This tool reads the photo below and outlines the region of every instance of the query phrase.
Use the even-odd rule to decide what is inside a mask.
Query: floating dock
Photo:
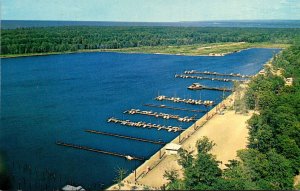
[[[175,78],[192,79],[205,80],[217,81],[230,82],[241,82],[243,83],[248,81],[248,80],[232,79],[218,78],[214,78],[202,76],[196,76],[181,74],[177,74],[176,73]]]
[[[204,86],[198,83],[194,83],[187,88],[190,90],[210,90],[221,91],[225,92],[224,91],[228,92],[232,92],[234,90],[225,88],[214,87],[210,87]]]
[[[125,111],[122,113],[134,115],[135,114],[145,115],[154,117],[158,118],[159,116],[159,118],[168,119],[175,119],[181,122],[189,122],[196,121],[195,117],[187,117],[189,116],[182,117],[178,116],[180,115],[175,115],[163,113],[159,113],[150,111],[142,111],[138,109],[133,109]]]
[[[116,137],[126,139],[138,141],[142,142],[146,142],[156,144],[164,145],[167,143],[162,141],[157,141],[146,139],[139,138],[135,137],[127,136],[116,134],[104,132],[93,130],[85,130],[85,132],[97,134],[99,134],[103,135]]]
[[[143,158],[127,155],[113,152],[105,151],[97,149],[91,148],[92,147],[82,146],[68,143],[60,142],[62,141],[57,141],[56,144],[60,146],[70,147],[71,148],[83,150],[99,153],[104,154],[120,157],[125,158],[129,160],[137,160],[144,161],[145,159]]]
[[[189,70],[191,71],[185,71],[184,74],[202,74],[209,75],[224,76],[236,77],[245,78],[250,78],[253,76],[249,75],[245,75],[237,73],[233,73],[227,74],[215,72],[204,71],[204,72],[193,70]]]
[[[196,105],[201,105],[210,106],[214,104],[214,102],[209,100],[203,100],[205,101],[200,100],[190,99],[185,99],[177,97],[169,97],[162,95],[159,96],[154,99],[160,101],[168,100],[166,101],[171,101],[177,103],[181,102],[182,103]]]
[[[179,127],[169,126],[165,126],[154,124],[143,122],[141,121],[137,122],[133,122],[129,120],[122,120],[112,117],[108,119],[107,122],[116,123],[118,123],[125,126],[128,126],[140,128],[154,128],[158,130],[165,130],[169,132],[174,132],[183,131],[185,130]]]
[[[151,107],[162,108],[176,110],[186,111],[193,112],[204,113],[208,111],[206,110],[197,110],[185,108],[181,108],[169,106],[164,105],[148,104],[142,104],[145,106]]]

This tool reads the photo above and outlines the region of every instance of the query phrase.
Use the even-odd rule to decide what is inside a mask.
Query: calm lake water
[[[160,102],[153,100],[158,94],[163,95],[206,100],[214,100],[220,103],[223,92],[205,90],[201,91],[191,91],[186,89],[189,85],[198,80],[174,78],[175,73],[179,74],[187,70],[213,71],[227,73],[255,74],[261,69],[263,64],[279,51],[279,49],[251,49],[221,57],[207,57],[141,54],[101,53],[84,53],[4,59],[1,60],[1,111],[0,148],[7,156],[10,172],[15,188],[19,186],[24,190],[51,190],[55,188],[60,188],[66,184],[81,185],[87,189],[92,190],[111,185],[116,175],[117,167],[125,168],[129,173],[141,163],[126,160],[118,157],[57,146],[55,141],[62,141],[119,153],[148,158],[162,147],[152,144],[93,134],[85,133],[84,129],[91,129],[147,139],[169,141],[176,137],[179,133],[135,128],[105,122],[112,116],[122,119],[147,122],[165,125],[175,125],[184,128],[190,127],[191,123],[180,123],[175,120],[166,120],[144,116],[122,114],[125,110],[133,108],[189,116],[195,115],[199,118],[205,114],[147,107],[142,104],[149,103],[196,109],[206,109],[202,106],[190,106],[182,103]],[[232,83],[203,80],[202,84],[216,87],[221,86],[232,87]]]

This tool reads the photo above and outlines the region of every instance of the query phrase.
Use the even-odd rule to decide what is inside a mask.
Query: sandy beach
[[[237,114],[233,111],[228,111],[228,110],[224,112],[224,115],[217,115],[201,128],[185,142],[182,145],[183,148],[191,151],[195,150],[195,146],[196,142],[200,137],[205,136],[214,141],[216,145],[212,151],[212,154],[216,155],[217,160],[222,161],[220,168],[224,168],[228,160],[236,158],[236,151],[241,149],[246,148],[247,138],[248,134],[248,130],[246,127],[246,121],[249,119],[251,115],[247,115]],[[167,170],[174,169],[179,171],[177,172],[181,172],[181,167],[177,163],[177,155],[171,155],[166,157],[158,166],[149,172],[146,176],[139,180],[139,183],[153,187],[159,187],[168,182],[163,177],[164,172]]]
[[[228,160],[236,158],[236,151],[241,149],[246,148],[248,132],[246,121],[252,116],[253,112],[249,112],[248,114],[236,114],[234,110],[227,109],[233,104],[234,93],[225,100],[210,111],[180,135],[182,141],[179,143],[179,137],[176,137],[171,143],[181,144],[182,148],[195,152],[192,153],[196,155],[196,149],[195,144],[198,139],[204,136],[206,136],[217,144],[212,151],[212,154],[216,155],[217,160],[221,161],[220,168],[224,168]],[[148,189],[157,189],[167,183],[167,180],[163,178],[163,174],[167,170],[173,169],[177,170],[182,178],[182,171],[181,167],[177,162],[177,155],[163,155],[162,159],[157,151],[150,159],[146,161],[136,170],[137,180],[135,181],[134,173],[132,173],[123,180],[124,186],[120,189],[124,190],[141,189],[147,188]],[[107,189],[112,190],[118,189],[118,185],[114,185]],[[164,147],[160,150],[164,153]],[[150,167],[150,171],[145,170]],[[197,130],[194,129],[198,126]]]

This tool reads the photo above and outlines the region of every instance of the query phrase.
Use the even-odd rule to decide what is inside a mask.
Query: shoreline
[[[274,48],[283,49],[291,45],[289,44],[274,44],[252,43],[254,44],[248,43],[250,47],[238,48],[236,50],[220,52],[216,53],[214,52],[219,49],[214,49],[210,48],[211,50],[210,52],[202,54],[201,53],[197,54],[192,52],[186,53],[176,53],[158,52],[160,51],[154,52],[147,52],[147,50],[129,50],[127,49],[142,48],[146,48],[144,47],[125,48],[121,49],[85,49],[76,51],[56,52],[38,53],[18,54],[0,55],[0,59],[16,58],[25,57],[46,56],[53,55],[57,55],[72,54],[81,53],[104,52],[113,53],[134,54],[149,54],[162,55],[183,56],[203,56],[216,57],[225,56],[234,53],[241,52],[241,51],[253,48],[259,48],[272,49]],[[216,45],[212,46],[213,48],[226,47],[227,44],[229,48],[231,48],[237,45],[228,44],[224,43],[226,44]],[[178,47],[191,46],[196,46],[194,45],[183,45]],[[198,48],[203,48],[203,50],[206,50],[206,47],[200,47]],[[148,48],[154,48],[152,47],[145,47]],[[247,43],[239,43],[241,44],[245,44]],[[162,48],[164,47],[159,47]]]
[[[186,141],[195,133],[208,122],[217,114],[222,111],[224,111],[224,108],[228,107],[233,103],[232,99],[233,101],[234,92],[228,96],[222,101],[214,107],[184,131],[172,140],[166,144],[173,143],[183,145],[185,141]],[[155,153],[147,160],[126,177],[124,178],[122,182],[123,184],[141,186],[146,186],[148,185],[143,185],[138,183],[138,180],[142,177],[146,175],[149,171],[147,173],[147,169],[151,168],[151,170],[160,164],[166,157],[165,149],[166,145],[159,149],[156,153]],[[117,184],[113,184],[104,190],[115,190],[118,188]],[[135,182],[135,172],[137,178]],[[154,187],[152,189],[158,189],[160,188]]]
[[[151,170],[159,165],[168,156],[173,156],[171,155],[166,155],[165,150],[166,145],[170,143],[180,144],[183,148],[185,142],[190,140],[196,137],[192,136],[200,131],[199,130],[214,118],[218,114],[227,111],[229,107],[233,106],[234,100],[235,92],[232,93],[210,110],[208,112],[180,134],[161,148],[155,153],[147,160],[135,169],[121,181],[124,185],[123,190],[132,190],[130,187],[135,186],[139,189],[143,189],[145,186],[149,188],[149,190],[160,190],[160,187],[153,187],[138,182],[140,177],[146,176],[148,172],[149,166]],[[104,190],[114,190],[118,189],[118,185],[115,183]],[[256,74],[253,76],[257,76],[260,72],[264,70],[264,66],[268,64],[273,58],[272,56],[267,62],[263,64],[263,68]],[[250,111],[249,115],[250,117],[253,115],[254,111]],[[220,168],[224,169],[222,162]],[[175,161],[168,161],[170,163]],[[135,173],[137,178],[135,180]],[[238,113],[233,115],[239,115]],[[175,160],[176,164],[177,164],[177,160]],[[248,131],[247,134],[248,137]],[[246,143],[247,139],[245,142]]]

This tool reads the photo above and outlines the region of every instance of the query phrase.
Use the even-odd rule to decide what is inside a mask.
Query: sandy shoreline
[[[245,148],[246,146],[248,131],[246,127],[246,121],[251,117],[252,113],[251,111],[248,115],[235,114],[233,110],[224,109],[224,106],[228,108],[233,105],[234,92],[212,109],[204,116],[197,121],[169,143],[181,144],[183,148],[189,150],[195,150],[195,144],[198,139],[203,136],[206,136],[215,142],[218,145],[213,149],[212,153],[217,155],[217,160],[222,161],[221,168],[224,168],[224,164],[229,160],[235,158],[236,152],[237,150]],[[160,157],[165,151],[165,145],[161,150],[156,153],[136,169],[136,175],[137,179],[135,182],[135,172],[130,174],[122,181],[125,185],[120,189],[125,190],[132,190],[135,186],[139,189],[147,188],[154,189],[159,189],[162,185],[168,183],[163,177],[164,171],[168,169],[177,169],[180,173],[181,168],[177,163],[177,155],[163,155],[162,159]],[[118,185],[113,185],[107,189],[110,190],[114,190],[118,189]],[[148,172],[146,168],[152,169]],[[222,115],[218,114],[222,111]]]
[[[62,52],[44,53],[31,54],[25,55],[27,54],[22,55],[18,55],[0,56],[0,59],[16,58],[25,57],[45,56],[54,55],[74,54],[79,53],[87,53],[104,52],[111,53],[130,54],[147,54],[164,55],[183,56],[194,56],[196,57],[209,56],[213,57],[224,56],[235,52],[219,53],[223,55],[212,55],[208,54],[198,55],[187,54],[175,53],[177,54],[154,52],[156,53],[138,52],[130,52],[115,50],[114,49],[110,50],[99,50],[95,49],[97,50],[87,50],[71,52]],[[240,49],[242,50],[236,51],[239,52],[247,49]],[[248,49],[250,48],[246,48]]]

